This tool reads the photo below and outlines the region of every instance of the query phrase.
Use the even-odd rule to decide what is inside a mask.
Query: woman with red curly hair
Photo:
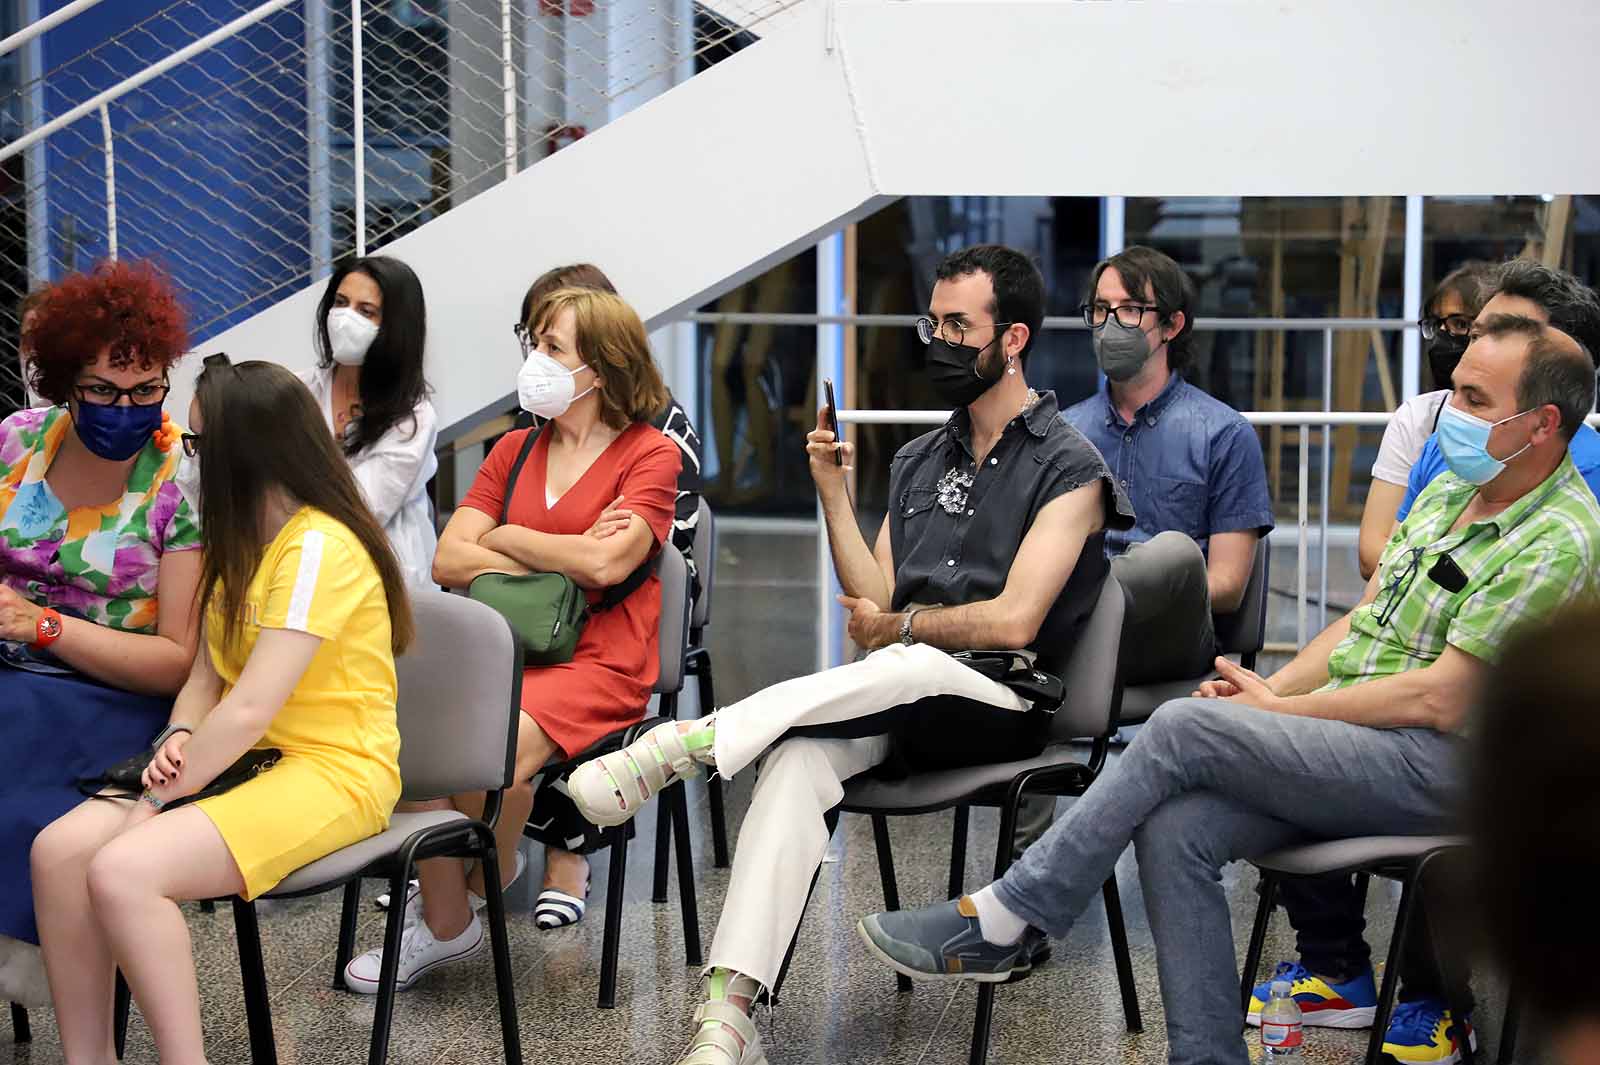
[[[82,800],[75,783],[147,748],[167,723],[174,696],[187,677],[197,641],[195,606],[201,570],[198,518],[176,482],[181,456],[177,431],[162,414],[170,367],[188,347],[185,315],[170,285],[153,266],[111,262],[54,283],[31,311],[28,374],[32,391],[52,406],[21,410],[0,422],[0,678],[7,742],[0,746],[0,971],[38,970],[15,941],[38,942],[27,854],[37,832]],[[37,1002],[41,988],[25,975],[12,978],[23,987],[0,987],[0,998]]]

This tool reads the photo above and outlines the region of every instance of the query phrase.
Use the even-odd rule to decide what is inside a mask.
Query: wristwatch
[[[917,641],[912,631],[912,625],[914,617],[923,608],[913,607],[907,610],[900,627],[899,638],[902,645],[909,646],[914,645]]]
[[[59,639],[63,630],[62,618],[55,609],[45,608],[38,619],[36,629],[36,639],[31,646],[38,651],[47,648]]]

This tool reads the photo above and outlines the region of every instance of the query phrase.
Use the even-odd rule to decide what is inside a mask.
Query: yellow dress
[[[227,691],[236,683],[263,628],[302,631],[323,639],[310,665],[256,747],[281,749],[283,758],[271,769],[223,794],[195,803],[216,825],[244,877],[246,898],[256,898],[303,865],[384,830],[401,792],[398,764],[399,738],[395,709],[396,678],[385,589],[370,556],[350,530],[321,511],[302,507],[267,547],[249,588],[236,647],[221,646],[220,596],[215,598],[207,622],[207,649]]]

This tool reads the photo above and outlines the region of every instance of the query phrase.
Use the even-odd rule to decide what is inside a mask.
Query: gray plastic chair
[[[1456,835],[1437,836],[1371,836],[1310,843],[1285,848],[1251,860],[1261,873],[1260,899],[1242,973],[1240,991],[1242,1009],[1247,1009],[1257,978],[1265,938],[1281,881],[1286,877],[1352,873],[1365,877],[1376,875],[1401,882],[1403,888],[1386,961],[1378,1005],[1364,1062],[1373,1065],[1382,1059],[1382,1048],[1394,1009],[1399,980],[1398,956],[1412,922],[1416,919],[1422,880],[1431,863],[1466,848],[1467,837]],[[1515,1044],[1516,997],[1509,996],[1498,1059],[1502,1065],[1510,1065]],[[1469,1041],[1463,1041],[1462,1060],[1471,1065],[1475,1057]],[[1465,1015],[1461,1002],[1450,1002],[1452,1014],[1458,1019]],[[1453,986],[1447,977],[1445,987]]]
[[[523,662],[521,647],[504,618],[490,607],[465,597],[432,590],[414,590],[410,596],[417,629],[413,646],[397,660],[402,801],[423,801],[476,791],[489,793],[483,820],[474,820],[457,811],[395,812],[387,830],[296,870],[263,897],[294,898],[345,888],[334,987],[343,990],[343,971],[353,953],[361,882],[367,878],[387,879],[391,899],[403,900],[418,861],[442,857],[477,858],[489,868],[497,868],[498,856],[491,827],[500,809],[503,789],[512,785]],[[274,1065],[277,1061],[255,903],[236,897],[231,900],[236,924],[252,1059],[255,1065]],[[522,1058],[500,879],[486,877],[487,909],[506,1065],[520,1065]],[[383,960],[368,1065],[381,1065],[387,1058],[405,910],[403,903],[388,907]]]
[[[711,661],[703,633],[710,623],[717,554],[717,537],[715,517],[708,503],[702,497],[698,513],[693,549],[700,576],[701,590],[694,604],[690,623],[689,644],[685,665],[686,674],[697,678],[700,718],[709,717],[716,709]],[[714,773],[707,782],[709,809],[713,841],[714,867],[728,868],[729,856],[724,799],[724,781]]]
[[[661,582],[661,608],[659,634],[659,676],[652,692],[660,697],[660,713],[615,732],[570,759],[545,765],[543,774],[560,774],[583,762],[628,745],[649,728],[676,717],[676,701],[682,689],[690,619],[687,565],[678,550],[670,544],[663,546],[657,574]],[[670,820],[670,831],[657,836],[663,850],[658,853],[657,868],[664,900],[666,840],[675,841],[680,900],[682,909],[687,965],[698,967],[702,961],[685,789],[678,786],[665,789],[659,797],[658,819]],[[614,1007],[625,887],[627,844],[635,829],[635,821],[605,831],[609,853],[609,864],[598,1006],[604,1010]]]
[[[1035,758],[926,773],[894,781],[862,775],[847,783],[840,810],[871,815],[887,910],[900,909],[887,817],[928,813],[954,807],[956,813],[948,888],[951,899],[960,896],[965,865],[968,810],[973,806],[996,806],[1002,811],[994,868],[995,879],[1003,875],[1011,862],[1017,810],[1023,795],[1078,796],[1092,784],[1105,761],[1110,739],[1117,726],[1120,689],[1118,661],[1125,607],[1124,592],[1116,580],[1108,575],[1095,608],[1075,645],[1041,656],[1041,667],[1058,673],[1065,685],[1063,703],[1051,722],[1049,745]],[[1143,1030],[1117,886],[1114,875],[1104,883],[1103,893],[1127,1028],[1131,1033]],[[980,1065],[987,1059],[995,984],[980,984],[970,1058],[972,1065]],[[1092,739],[1087,761],[1071,742]],[[899,976],[900,989],[909,991],[911,982]]]
[[[1263,536],[1257,542],[1250,576],[1238,610],[1230,614],[1213,614],[1213,621],[1218,651],[1222,655],[1237,655],[1245,668],[1254,670],[1258,655],[1264,647],[1267,606],[1270,553],[1267,539]],[[1124,688],[1120,722],[1124,725],[1142,723],[1164,702],[1190,696],[1202,681],[1211,679],[1217,675],[1210,671],[1194,678],[1144,685],[1131,685]]]

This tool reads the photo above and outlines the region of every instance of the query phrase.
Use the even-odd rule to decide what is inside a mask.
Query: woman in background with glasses
[[[424,375],[426,315],[423,291],[415,273],[402,261],[388,256],[370,256],[349,261],[333,271],[318,306],[313,332],[318,366],[298,374],[308,387],[351,468],[363,497],[387,534],[410,587],[431,584],[430,571],[438,540],[426,486],[436,471],[437,420]]]
[[[19,411],[0,422],[0,699],[6,739],[0,750],[0,997],[29,1004],[47,1001],[35,951],[17,944],[38,942],[27,857],[35,834],[82,799],[75,784],[148,747],[166,723],[173,697],[186,679],[196,644],[195,604],[201,564],[198,519],[178,488],[178,430],[163,415],[169,369],[187,348],[186,317],[167,281],[151,266],[123,261],[67,277],[49,289],[31,312],[28,378],[33,393],[52,405]]]

